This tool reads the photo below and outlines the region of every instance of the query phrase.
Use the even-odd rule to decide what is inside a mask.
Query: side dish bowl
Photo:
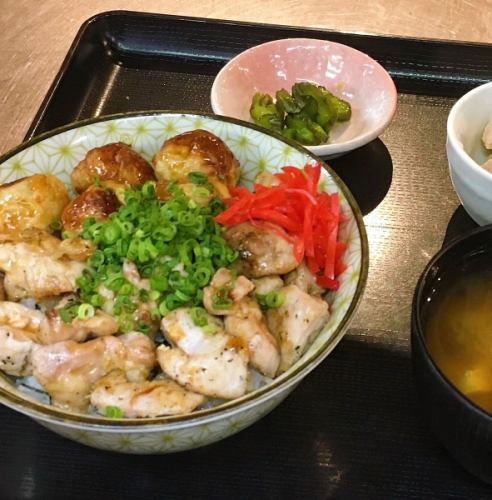
[[[467,213],[480,225],[492,223],[492,174],[481,167],[487,158],[487,153],[482,144],[481,140],[483,131],[486,125],[492,118],[492,81],[473,89],[464,95],[455,103],[450,112],[447,123],[447,142],[446,147],[450,173],[454,188]]]
[[[347,268],[340,276],[340,289],[326,296],[332,307],[332,314],[312,344],[298,362],[272,382],[238,399],[213,407],[182,416],[116,420],[89,414],[85,415],[69,412],[46,404],[23,391],[12,377],[0,373],[0,402],[13,409],[31,417],[42,425],[68,438],[94,447],[128,453],[166,453],[195,448],[224,438],[252,424],[274,408],[294,389],[296,385],[332,351],[343,336],[361,298],[367,277],[368,263],[368,245],[361,212],[346,185],[324,164],[320,187],[330,192],[339,192],[344,220],[340,227],[340,239],[348,244],[345,256]],[[229,146],[241,165],[241,183],[249,187],[259,171],[275,171],[287,164],[301,167],[308,163],[314,164],[320,160],[303,148],[290,141],[285,141],[258,128],[237,120],[202,114],[157,111],[102,117],[69,125],[47,133],[21,145],[0,158],[0,183],[9,182],[27,175],[44,172],[52,173],[68,184],[71,170],[92,148],[116,141],[127,143],[149,160],[167,138],[183,132],[198,129],[205,129],[217,135]]]
[[[441,287],[453,285],[455,277],[449,278],[451,270],[465,269],[472,260],[484,255],[492,255],[492,226],[485,226],[473,230],[455,239],[432,258],[423,272],[417,284],[413,300],[411,326],[411,340],[413,371],[416,388],[422,404],[422,409],[434,434],[455,459],[470,472],[492,485],[492,415],[467,398],[450,382],[431,355],[425,333],[425,319],[436,313],[435,297]],[[443,329],[442,336],[449,332]]]
[[[331,41],[305,38],[292,38],[268,42],[251,48],[239,54],[226,64],[215,78],[211,92],[211,106],[216,114],[229,116],[251,122],[249,110],[253,96],[257,91],[275,96],[276,91],[283,88],[289,91],[294,83],[304,81],[321,85],[337,96],[349,102],[352,108],[352,117],[348,122],[338,123],[331,129],[329,141],[325,144],[307,147],[313,154],[329,158],[334,158],[366,144],[380,135],[389,124],[396,110],[397,94],[395,86],[389,74],[380,64],[366,54],[348,46]]]

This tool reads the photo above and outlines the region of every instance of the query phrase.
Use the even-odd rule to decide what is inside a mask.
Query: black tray
[[[399,91],[399,106],[395,119],[380,140],[331,163],[353,191],[365,213],[371,249],[371,266],[367,289],[350,331],[332,355],[302,383],[284,403],[255,425],[222,442],[192,451],[166,456],[128,456],[99,451],[65,440],[15,412],[0,407],[0,498],[8,498],[290,498],[489,498],[492,491],[459,467],[430,434],[412,385],[409,346],[410,297],[422,268],[444,240],[474,225],[459,205],[449,180],[445,152],[445,119],[454,100],[469,89],[492,78],[492,46],[361,35],[287,27],[121,12],[97,15],[83,25],[31,127],[27,137],[78,119],[129,110],[168,109],[193,109],[210,111],[209,92],[215,74],[231,57],[250,46],[273,39],[289,37],[312,37],[337,41],[363,50],[381,62],[391,72]]]

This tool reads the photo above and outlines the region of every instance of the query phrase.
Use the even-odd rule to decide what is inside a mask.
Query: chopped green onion
[[[170,313],[170,309],[167,307],[165,299],[160,304],[158,308],[158,310],[159,314],[163,317]]]
[[[134,290],[134,286],[129,283],[124,283],[119,290],[119,294],[124,295],[130,295]]]
[[[232,306],[232,301],[230,297],[230,287],[226,286],[218,288],[216,292],[212,296],[212,304],[215,309],[230,309]]]
[[[154,290],[158,292],[162,292],[168,290],[169,286],[167,278],[164,276],[152,276],[150,279],[150,285],[152,290]]]
[[[146,198],[151,199],[155,197],[155,182],[149,181],[151,182],[146,182],[142,187],[142,195]]]
[[[78,315],[78,310],[81,303],[77,300],[69,300],[69,302],[63,307],[57,310],[58,314],[64,323],[70,324]]]
[[[209,182],[208,177],[205,173],[198,171],[193,171],[188,174],[187,177],[190,182],[197,185],[203,185],[208,183]]]
[[[223,211],[225,207],[224,203],[221,199],[217,198],[215,198],[210,202],[209,206],[212,216],[218,215],[219,213]]]
[[[102,240],[106,245],[110,245],[117,241],[121,234],[120,228],[117,224],[109,223],[103,227],[101,231],[101,236]]]
[[[193,214],[189,212],[180,212],[178,215],[178,222],[180,225],[187,226],[191,226],[195,224],[196,219],[194,215],[195,214]]]
[[[256,294],[256,298],[259,304],[264,308],[277,308],[281,307],[284,303],[285,299],[285,293],[281,290],[274,290],[265,294]]]
[[[202,327],[202,329],[203,333],[207,335],[211,335],[215,334],[218,330],[217,326],[213,324],[208,324]]]
[[[67,308],[62,308],[58,310],[59,317],[60,316],[64,323],[71,323],[73,317],[70,312]]]
[[[211,194],[210,190],[205,187],[201,186],[197,187],[194,187],[192,191],[192,195],[193,199],[197,200],[203,199],[205,200],[209,198]]]
[[[123,333],[127,333],[133,330],[134,328],[134,324],[133,320],[129,317],[125,315],[121,315],[123,316],[119,316],[118,321],[119,328]]]
[[[156,228],[153,233],[152,236],[157,239],[160,239],[167,242],[172,240],[175,236],[177,232],[177,229],[175,225],[169,224],[168,226]]]
[[[92,305],[96,307],[100,307],[104,304],[104,300],[102,296],[98,294],[94,294],[90,299],[91,306]]]
[[[228,263],[231,264],[236,261],[239,256],[239,252],[230,248],[227,248],[225,253],[225,257]]]
[[[193,274],[193,278],[196,282],[199,287],[203,287],[207,285],[210,281],[211,277],[211,272],[210,268],[206,267],[199,267]]]
[[[206,310],[204,308],[200,307],[195,307],[191,308],[190,313],[191,318],[196,326],[201,327],[206,326],[208,323],[208,314]]]
[[[151,329],[152,331],[152,326],[147,323],[143,322],[139,322],[137,326],[138,327],[138,331],[145,334],[150,333]]]
[[[126,281],[124,277],[120,274],[115,274],[108,278],[104,283],[105,286],[109,289],[113,291],[118,291],[123,285]]]
[[[159,291],[155,290],[151,290],[149,293],[149,300],[151,301],[155,301],[160,298],[161,295]]]
[[[180,289],[176,290],[175,295],[178,300],[184,303],[185,303],[191,300],[191,297],[180,290],[178,290]]]
[[[154,267],[152,264],[140,267],[140,276],[143,278],[150,278],[152,274]]]
[[[165,300],[165,304],[168,310],[171,311],[177,308],[182,305],[183,305],[183,301],[178,298],[175,294],[169,294],[166,298]]]
[[[277,291],[273,291],[269,292],[266,296],[266,303],[269,308],[278,308],[282,306],[285,300],[285,295],[283,291],[279,290]]]
[[[84,304],[79,305],[77,312],[77,318],[80,319],[85,320],[83,319],[88,319],[94,316],[95,312],[94,306],[91,306],[93,305],[86,303],[82,303]]]
[[[106,406],[105,409],[104,413],[107,418],[117,419],[122,418],[123,418],[123,412],[120,407],[116,406]]]
[[[59,231],[62,229],[63,225],[60,219],[55,219],[49,224],[49,228],[51,232]]]
[[[191,203],[177,183],[168,183],[169,197],[163,200],[157,198],[154,183],[150,182],[142,186],[125,189],[124,194],[125,203],[106,220],[100,221],[91,218],[85,219],[81,236],[95,243],[96,250],[88,261],[89,266],[77,280],[78,291],[85,306],[81,310],[84,316],[92,311],[86,307],[99,308],[108,300],[99,294],[99,286],[103,286],[112,292],[113,312],[118,322],[120,331],[129,331],[140,325],[131,316],[141,303],[154,303],[153,317],[155,321],[180,306],[194,307],[202,305],[203,291],[219,267],[228,266],[238,258],[238,253],[229,247],[222,235],[223,229],[212,218],[224,208],[223,202],[215,198],[208,201],[214,190],[204,173],[198,172],[190,177],[196,193],[207,197],[203,204]],[[134,263],[141,278],[149,281],[149,290],[132,285],[123,275],[122,266],[126,260]],[[60,314],[69,322],[78,315],[79,304],[73,310],[72,306]],[[227,293],[216,301],[218,307],[227,308],[233,305]]]
[[[103,264],[105,260],[105,256],[103,252],[98,250],[90,257],[88,262],[92,267],[96,267],[96,268]]]

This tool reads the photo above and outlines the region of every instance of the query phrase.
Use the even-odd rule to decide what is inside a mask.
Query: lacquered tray
[[[336,350],[275,410],[257,424],[222,442],[189,452],[164,456],[133,456],[110,454],[67,441],[6,408],[0,407],[0,498],[27,498],[30,483],[37,498],[308,498],[490,498],[492,491],[460,468],[430,434],[412,384],[409,344],[410,301],[419,273],[445,240],[475,225],[460,206],[449,180],[445,152],[446,116],[455,99],[474,86],[492,79],[492,46],[361,35],[297,28],[111,11],[88,20],[82,27],[28,133],[28,137],[69,122],[115,112],[156,109],[180,109],[210,111],[209,92],[214,76],[227,60],[248,47],[269,40],[287,37],[312,37],[342,42],[369,53],[391,72],[400,94],[395,120],[380,139],[331,163],[350,187],[364,210],[371,250],[370,274],[363,301],[348,333]]]

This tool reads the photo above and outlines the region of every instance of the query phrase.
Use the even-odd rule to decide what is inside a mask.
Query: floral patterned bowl
[[[330,131],[330,138],[328,143],[305,147],[315,154],[328,158],[334,158],[364,145],[379,136],[390,123],[396,110],[397,94],[393,81],[385,69],[377,62],[366,54],[346,45],[330,41],[307,38],[287,38],[264,43],[253,47],[239,54],[226,64],[215,78],[211,92],[211,105],[215,113],[240,119],[250,121],[249,110],[253,95],[257,92],[267,93],[274,96],[276,91],[283,88],[289,91],[295,82],[308,81],[323,86],[339,97],[351,102],[352,116],[348,122],[336,124]]]
[[[325,298],[331,303],[333,313],[316,339],[299,361],[287,371],[272,382],[238,399],[184,416],[136,419],[113,420],[97,416],[71,413],[46,404],[46,400],[27,393],[10,377],[0,374],[0,402],[7,406],[32,418],[44,426],[65,437],[97,448],[130,453],[167,453],[199,447],[224,438],[252,424],[273,409],[294,389],[296,385],[332,351],[343,336],[361,298],[367,277],[368,261],[368,244],[361,213],[350,192],[338,177],[326,167],[319,184],[329,192],[339,192],[344,221],[340,229],[341,238],[347,243],[346,259],[347,269],[340,277],[341,286],[338,291]],[[0,184],[39,172],[47,172],[57,175],[68,184],[70,171],[85,155],[89,149],[116,141],[127,142],[149,160],[166,139],[180,133],[199,128],[208,130],[221,138],[232,150],[241,164],[241,183],[249,185],[260,170],[274,171],[287,164],[301,167],[319,160],[303,148],[241,121],[207,115],[170,112],[146,112],[104,117],[72,124],[42,135],[16,148],[0,158]]]

